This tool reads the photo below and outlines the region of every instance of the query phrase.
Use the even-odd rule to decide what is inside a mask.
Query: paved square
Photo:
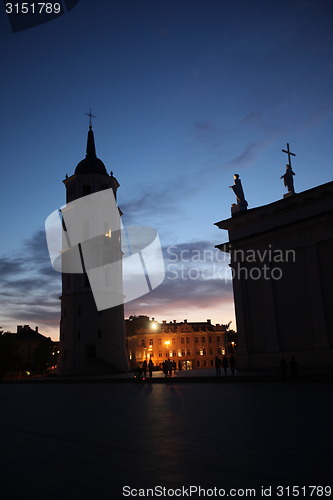
[[[260,486],[326,485],[332,483],[332,383],[227,383],[223,384],[203,383],[172,384],[172,380],[161,384],[140,383],[29,383],[0,385],[2,408],[0,415],[1,443],[1,499],[40,499],[107,500],[124,498],[122,489],[126,484],[132,488],[151,488],[157,485],[173,488],[194,485],[210,488],[256,488],[256,497],[260,497]]]

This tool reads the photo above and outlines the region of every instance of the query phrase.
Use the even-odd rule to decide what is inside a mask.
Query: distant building
[[[17,325],[17,333],[5,332],[0,332],[0,378],[3,378],[6,374],[9,376],[19,376],[23,374],[41,374],[50,373],[55,367],[57,359],[57,343],[52,341],[51,338],[44,336],[38,332],[38,326],[34,330],[28,325]]]
[[[128,371],[128,362],[126,350],[125,328],[123,304],[118,306],[98,311],[94,300],[87,274],[83,273],[79,274],[62,273],[61,313],[60,328],[60,351],[58,359],[58,374],[65,375],[104,374]],[[74,174],[66,177],[63,181],[66,188],[66,204],[75,200],[106,189],[112,189],[115,197],[119,186],[117,179],[112,174],[108,174],[105,165],[96,155],[94,133],[90,124],[87,140],[86,157],[76,165]],[[115,246],[121,254],[120,238],[111,238],[108,229],[105,236],[105,248],[113,250]],[[87,235],[91,234],[92,221],[87,217],[82,224],[82,241],[89,239]]]
[[[17,325],[17,333],[11,335],[14,335],[17,341],[19,358],[22,365],[27,364],[32,364],[34,359],[34,355],[36,350],[40,345],[42,341],[50,340],[50,346],[52,342],[50,338],[46,337],[38,332],[38,327],[36,326],[34,331],[29,325]]]
[[[233,346],[227,340],[228,333],[225,325],[213,325],[210,320],[203,322],[188,322],[185,318],[184,322],[166,322],[158,323],[152,317],[151,321],[147,316],[139,316],[126,319],[127,340],[129,356],[132,369],[146,361],[152,360],[155,366],[161,366],[164,360],[168,358],[177,362],[177,369],[209,368],[214,367],[215,357],[233,352]]]
[[[221,251],[230,252],[238,339],[237,364],[240,369],[262,369],[279,367],[281,358],[289,362],[293,355],[301,368],[325,369],[333,366],[333,258],[333,181],[298,194],[285,195],[283,199],[267,205],[236,213],[231,218],[215,223],[219,228],[228,230],[229,242],[217,246]]]

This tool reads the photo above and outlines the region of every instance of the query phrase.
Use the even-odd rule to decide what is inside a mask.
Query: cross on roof
[[[92,114],[92,110],[90,109],[89,113],[85,113],[88,117],[89,115],[90,120],[89,123],[89,127],[92,127],[92,118],[96,118],[96,116]]]
[[[291,168],[291,160],[290,156],[293,155],[291,156],[295,156],[297,155],[291,152],[290,151],[289,147],[289,143],[287,143],[287,150],[283,150],[281,151],[287,154],[288,154],[288,163]]]

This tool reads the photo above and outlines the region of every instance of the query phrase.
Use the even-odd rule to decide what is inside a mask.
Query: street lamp
[[[164,342],[165,345],[168,352],[168,357],[169,355],[169,350],[170,340],[168,340]]]

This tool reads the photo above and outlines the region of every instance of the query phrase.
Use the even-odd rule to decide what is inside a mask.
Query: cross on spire
[[[295,156],[297,155],[291,152],[290,151],[289,147],[289,143],[287,143],[287,150],[283,150],[281,151],[287,154],[288,154],[288,163],[291,169],[291,160],[290,156],[293,155],[291,156]]]
[[[96,116],[92,114],[92,112],[91,107],[89,113],[85,113],[88,117],[89,115],[90,120],[89,121],[89,127],[92,128],[92,118],[96,118]]]

